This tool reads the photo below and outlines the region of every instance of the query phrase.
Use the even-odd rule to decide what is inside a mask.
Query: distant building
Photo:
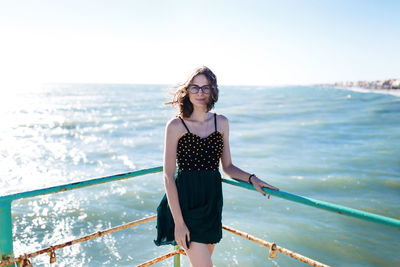
[[[400,79],[396,79],[392,80],[391,88],[394,89],[400,89]]]
[[[400,79],[391,79],[387,80],[367,81],[353,81],[337,82],[330,84],[322,84],[322,86],[344,87],[357,87],[369,89],[400,89]]]

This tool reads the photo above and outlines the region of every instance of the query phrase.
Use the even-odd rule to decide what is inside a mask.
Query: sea
[[[390,217],[400,219],[400,93],[389,91],[348,90],[337,88],[310,86],[220,86],[219,100],[212,111],[229,118],[231,152],[233,164],[243,170],[252,173],[283,191]],[[176,116],[177,110],[163,103],[172,99],[173,85],[112,84],[48,84],[3,94],[0,101],[0,196],[160,166],[163,161],[164,131],[167,121]],[[400,266],[400,229],[354,218],[288,201],[272,195],[270,200],[259,193],[223,183],[224,202],[222,220],[224,224],[331,266]],[[164,194],[162,172],[65,192],[12,201],[14,252],[16,256],[68,241],[78,237],[155,214],[158,205]],[[156,236],[155,220],[132,228],[58,250],[56,266],[134,266],[171,251],[173,246],[156,247],[153,241]],[[282,254],[270,260],[267,249],[224,230],[223,238],[216,246],[212,258],[214,266],[309,266]],[[31,258],[32,266],[50,266],[48,254]],[[153,266],[172,266],[173,262],[171,258]],[[182,266],[190,266],[187,258],[182,255]],[[228,178],[220,168],[223,177]]]

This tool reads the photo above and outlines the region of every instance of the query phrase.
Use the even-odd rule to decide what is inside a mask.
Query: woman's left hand
[[[251,181],[255,189],[259,192],[265,196],[267,194],[261,189],[264,187],[269,188],[273,190],[279,191],[279,189],[267,183],[255,176],[252,176],[251,179]],[[269,199],[269,196],[268,197]]]

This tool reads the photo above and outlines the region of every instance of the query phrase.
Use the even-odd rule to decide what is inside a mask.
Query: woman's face
[[[205,94],[202,89],[198,91],[198,92],[194,94],[189,91],[189,99],[191,103],[195,106],[206,106],[209,101],[211,92],[209,94]],[[204,74],[199,74],[192,79],[191,85],[195,85],[199,87],[202,87],[210,84],[207,78]]]

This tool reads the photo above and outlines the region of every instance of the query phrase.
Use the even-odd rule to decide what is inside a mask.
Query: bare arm
[[[176,124],[180,122],[175,119],[168,122],[166,126],[165,133],[164,151],[163,170],[164,184],[167,198],[172,215],[175,225],[175,241],[181,246],[187,249],[185,239],[186,237],[190,243],[190,235],[188,230],[184,222],[178,197],[178,193],[175,181],[174,176],[176,169],[176,158],[179,129]]]
[[[168,201],[175,224],[176,223],[182,223],[183,219],[179,202],[177,189],[176,184],[174,179],[174,175],[176,170],[176,155],[177,143],[178,139],[177,134],[178,134],[173,124],[173,119],[167,123],[165,131],[164,151],[163,168],[164,185]]]
[[[229,122],[226,117],[221,115],[220,123],[223,133],[223,138],[224,146],[223,153],[221,158],[222,168],[225,173],[231,177],[235,179],[240,180],[247,182],[250,175],[250,173],[246,172],[235,166],[232,162],[230,150],[229,139]],[[265,187],[276,190],[280,190],[277,188],[272,186],[253,175],[251,181],[256,189],[256,190],[264,195],[266,194],[262,191],[262,187]]]

